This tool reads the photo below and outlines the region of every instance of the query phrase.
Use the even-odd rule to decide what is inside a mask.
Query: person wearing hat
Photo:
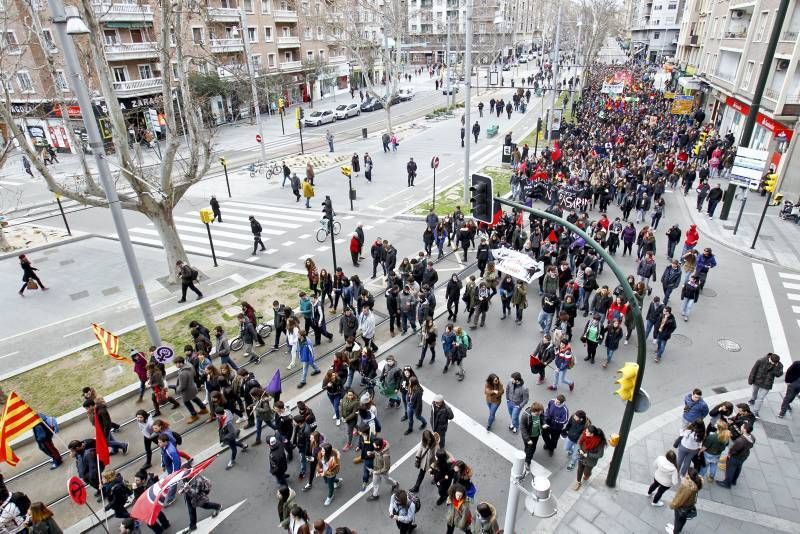
[[[433,399],[430,418],[431,424],[431,430],[439,435],[439,446],[445,449],[446,437],[446,433],[449,425],[449,421],[453,419],[454,415],[452,409],[445,404],[442,394],[436,394]]]
[[[270,472],[275,478],[279,486],[283,487],[288,485],[287,477],[286,474],[288,470],[288,463],[285,449],[275,436],[269,438],[269,466]]]

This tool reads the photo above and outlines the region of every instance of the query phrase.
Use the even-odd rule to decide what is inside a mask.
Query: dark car
[[[361,110],[367,112],[383,109],[383,105],[381,101],[373,98],[374,99],[369,99],[364,101],[361,105]]]

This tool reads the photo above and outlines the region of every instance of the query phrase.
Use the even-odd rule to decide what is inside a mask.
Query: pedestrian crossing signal
[[[225,158],[223,157],[219,157],[219,162],[223,167],[227,166],[227,163]]]
[[[778,179],[777,174],[771,173],[767,175],[764,186],[764,190],[770,192],[774,192],[776,189]]]
[[[213,212],[210,208],[201,208],[200,211],[200,218],[203,223],[206,224],[212,223],[215,218]]]
[[[622,400],[629,401],[633,401],[635,394],[635,387],[639,368],[638,364],[631,362],[626,362],[623,367],[618,371],[618,375],[620,375],[615,382],[620,386],[615,392]]]

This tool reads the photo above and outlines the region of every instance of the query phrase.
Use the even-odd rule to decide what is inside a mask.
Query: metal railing
[[[160,88],[162,85],[162,77],[154,77],[152,78],[114,82],[113,86],[118,96],[127,96],[141,93],[141,92]]]

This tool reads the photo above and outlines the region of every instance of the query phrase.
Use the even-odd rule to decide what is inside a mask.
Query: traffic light
[[[540,118],[537,119],[537,124],[536,131],[539,132],[542,130],[542,119]]]
[[[330,197],[326,196],[325,200],[323,202],[323,220],[333,221],[334,213],[332,207],[332,203]]]
[[[695,145],[692,150],[692,153],[697,156],[704,145],[708,134],[708,133],[704,131],[699,133],[698,139]]]
[[[615,392],[622,400],[629,401],[633,401],[635,394],[635,386],[639,368],[638,364],[631,362],[626,362],[623,367],[618,372],[619,376],[615,383],[620,386]]]
[[[764,185],[764,190],[770,192],[774,192],[776,189],[778,178],[777,173],[769,173],[766,178]]]
[[[349,177],[352,175],[352,168],[349,166],[343,166],[339,168],[341,172],[344,176]]]
[[[490,224],[492,223],[493,215],[492,211],[493,205],[493,182],[491,177],[478,174],[473,174],[471,178],[471,185],[470,189],[471,195],[470,201],[472,206],[472,216],[478,220]]]
[[[200,212],[200,219],[204,224],[208,224],[214,221],[214,216],[213,211],[209,208],[201,208],[199,214]]]
[[[223,157],[219,157],[219,163],[224,167],[228,166],[227,165],[226,159]]]

